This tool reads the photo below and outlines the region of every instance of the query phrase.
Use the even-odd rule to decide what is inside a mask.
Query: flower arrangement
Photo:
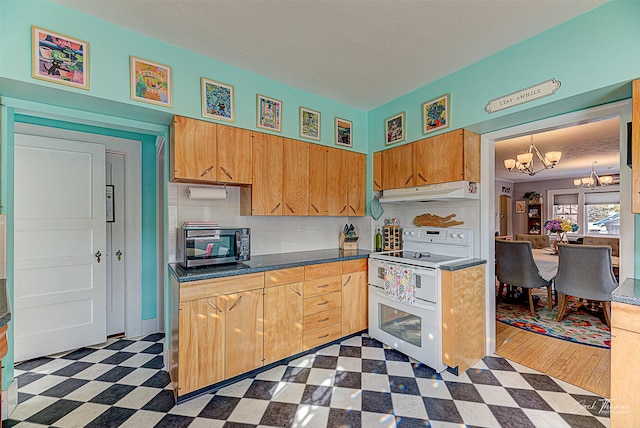
[[[554,242],[554,246],[555,248],[558,242],[567,242],[566,235],[567,232],[576,232],[578,229],[578,225],[570,220],[565,218],[555,218],[544,223],[544,228],[548,231],[556,234],[556,238]]]

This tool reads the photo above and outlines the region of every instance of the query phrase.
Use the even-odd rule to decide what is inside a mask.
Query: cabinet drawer
[[[180,292],[179,301],[182,302],[215,296],[219,295],[236,293],[246,291],[253,290],[264,287],[264,273],[256,273],[252,274],[240,275],[213,279],[182,283],[180,285]]]
[[[304,281],[304,267],[299,267],[284,269],[269,271],[265,272],[265,287],[269,287],[276,286]]]
[[[322,294],[333,292],[340,291],[341,287],[341,276],[333,276],[335,277],[330,277],[313,280],[304,282],[304,297],[306,298]]]
[[[308,298],[304,300],[304,316],[341,307],[341,292],[335,292],[331,293],[322,295],[316,297]]]
[[[303,334],[303,350],[307,350],[314,347],[327,343],[340,338],[341,336],[341,325],[342,324],[338,323],[333,325],[307,333]]]
[[[333,276],[342,275],[342,262],[334,262],[332,263],[325,263],[305,266],[305,280],[310,280]]]
[[[303,331],[308,332],[331,325],[341,322],[341,308],[337,308],[331,310],[325,311],[310,315],[304,317]]]
[[[344,261],[342,267],[342,273],[345,274],[358,272],[367,270],[367,265],[368,259],[364,258],[365,259],[360,259]]]

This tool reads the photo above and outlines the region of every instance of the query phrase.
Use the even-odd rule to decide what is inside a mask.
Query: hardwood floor
[[[610,371],[611,363],[610,350],[591,346],[573,343],[530,332],[510,326],[501,322],[496,322],[496,354],[510,360],[539,371],[608,398],[610,397]]]

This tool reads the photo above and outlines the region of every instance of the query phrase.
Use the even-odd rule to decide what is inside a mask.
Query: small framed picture
[[[281,101],[258,94],[257,97],[257,127],[274,131],[281,132],[282,103]]]
[[[131,99],[172,108],[172,102],[171,67],[146,60],[132,56],[130,56],[130,81]]]
[[[348,147],[352,147],[353,132],[352,129],[352,122],[347,120],[336,117],[335,120],[335,144],[341,146]]]
[[[321,121],[320,123],[321,116],[320,112],[319,112],[300,106],[300,136],[304,138],[314,139],[319,141],[320,137]]]
[[[400,142],[405,140],[405,111],[394,116],[390,117],[385,120],[385,142],[387,146],[394,143]]]
[[[114,191],[114,185],[106,185],[106,222],[115,222]]]
[[[515,212],[518,213],[525,213],[526,209],[526,201],[522,200],[519,200],[515,202]]]
[[[233,86],[201,77],[201,84],[202,112],[203,117],[233,122],[235,121],[234,112],[234,90]]]
[[[445,94],[445,95],[424,103],[422,106],[423,128],[423,134],[425,134],[441,129],[449,127],[449,94]]]
[[[32,26],[32,78],[39,79],[88,90],[89,86],[89,43],[84,41]]]

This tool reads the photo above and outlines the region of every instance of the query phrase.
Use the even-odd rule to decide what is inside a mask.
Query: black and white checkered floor
[[[589,392],[496,356],[489,356],[459,377],[446,372],[439,375],[426,366],[411,361],[405,356],[364,335],[350,338],[259,374],[254,379],[245,379],[218,391],[175,405],[167,372],[162,371],[163,334],[154,334],[138,340],[120,339],[99,347],[85,348],[59,356],[36,359],[19,364],[15,371],[19,388],[19,404],[2,427],[34,427],[41,426],[66,427],[299,427],[458,427],[464,424],[477,427],[595,427],[610,426],[605,400]]]

